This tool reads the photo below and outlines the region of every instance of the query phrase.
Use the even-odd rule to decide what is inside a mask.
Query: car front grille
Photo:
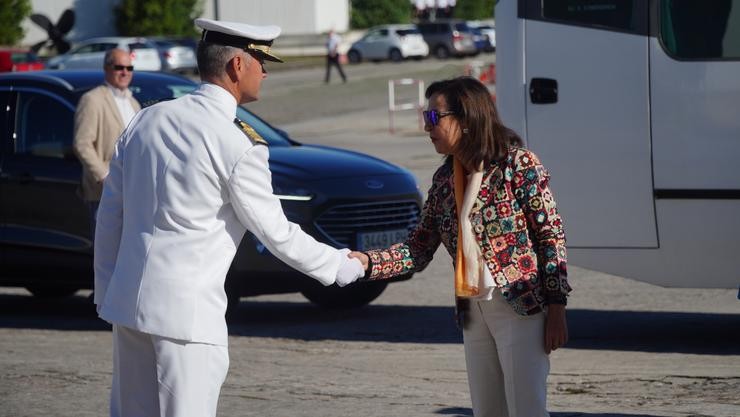
[[[357,233],[389,230],[406,229],[410,231],[418,224],[420,211],[418,204],[414,201],[385,201],[333,206],[320,215],[314,223],[325,236],[338,245],[345,247],[355,247]]]

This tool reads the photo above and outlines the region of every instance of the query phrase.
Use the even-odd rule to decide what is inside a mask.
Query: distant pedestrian
[[[344,83],[347,81],[346,76],[342,69],[339,59],[338,47],[341,42],[341,38],[332,28],[328,34],[327,45],[327,58],[325,79],[324,82],[328,84],[330,80],[330,75],[331,67],[335,65]]]

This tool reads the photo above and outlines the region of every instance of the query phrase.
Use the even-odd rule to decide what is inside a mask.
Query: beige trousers
[[[471,301],[463,333],[467,371],[474,416],[479,417],[549,417],[546,407],[546,382],[549,371],[549,358],[544,349],[544,334],[545,314],[538,314],[531,316],[519,316],[499,294],[495,294],[491,301]]]
[[[227,373],[229,362],[227,347],[200,343],[193,343],[161,337],[140,332],[126,327],[113,325],[113,375],[110,410],[111,417],[201,417],[216,416],[219,393]]]

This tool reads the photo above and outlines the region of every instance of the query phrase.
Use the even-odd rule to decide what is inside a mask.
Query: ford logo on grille
[[[384,187],[384,183],[382,181],[376,180],[369,180],[365,182],[366,187],[370,189],[380,189]]]

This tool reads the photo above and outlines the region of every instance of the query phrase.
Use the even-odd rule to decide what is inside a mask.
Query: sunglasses
[[[450,111],[446,111],[442,112],[435,110],[430,110],[422,112],[425,123],[432,126],[438,126],[440,119],[446,116],[455,114],[455,112]]]
[[[134,66],[130,65],[129,66],[119,65],[112,65],[112,68],[117,71],[123,71],[124,69],[130,72],[133,72],[134,68]]]
[[[265,58],[261,55],[257,53],[253,53],[252,51],[248,50],[245,51],[250,55],[256,60],[258,61],[261,67],[263,75],[264,74],[268,73],[265,67]]]

